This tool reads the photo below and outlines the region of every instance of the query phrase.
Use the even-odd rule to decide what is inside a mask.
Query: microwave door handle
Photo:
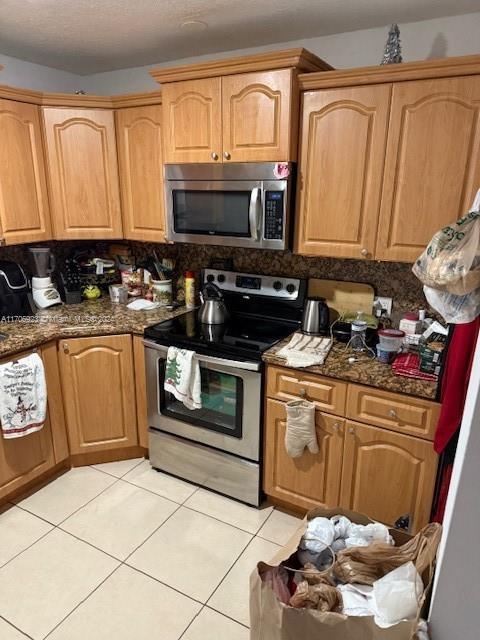
[[[259,239],[259,228],[261,212],[261,189],[257,187],[254,187],[251,192],[249,214],[249,221],[251,232],[251,238],[256,241],[260,240]]]

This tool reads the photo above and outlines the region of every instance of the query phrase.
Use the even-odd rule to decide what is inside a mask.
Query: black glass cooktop
[[[280,340],[294,332],[300,326],[297,322],[268,319],[259,317],[237,315],[233,316],[223,325],[203,325],[198,320],[198,311],[194,310],[147,328],[144,333],[145,338],[166,346],[172,345],[193,350],[199,353],[214,355],[221,357],[232,355],[238,358],[260,360],[262,353]]]

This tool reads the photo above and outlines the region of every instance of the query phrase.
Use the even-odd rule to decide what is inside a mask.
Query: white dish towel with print
[[[333,342],[332,337],[311,336],[296,332],[292,337],[289,343],[279,350],[276,355],[280,357],[286,358],[286,366],[297,368],[302,368],[317,365],[323,365],[328,354],[332,346]]]
[[[190,410],[202,408],[200,368],[195,352],[170,346],[167,353],[166,371],[165,376],[164,389],[172,394]]]
[[[38,354],[34,353],[29,356],[0,365],[0,413],[1,429],[4,439],[10,439],[22,437],[42,429],[46,420],[47,398],[47,392],[44,368],[42,360]]]

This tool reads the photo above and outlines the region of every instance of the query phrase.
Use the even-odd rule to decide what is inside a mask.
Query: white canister
[[[126,304],[128,300],[128,289],[126,286],[119,284],[114,284],[109,286],[110,300],[111,298],[112,303],[119,304]]]
[[[168,306],[172,304],[172,280],[152,280],[153,290],[153,301],[158,302],[163,306]]]

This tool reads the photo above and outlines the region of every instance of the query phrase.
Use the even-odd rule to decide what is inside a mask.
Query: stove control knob
[[[206,280],[207,278],[207,282],[213,282],[215,280],[215,276],[212,274],[208,274]]]
[[[275,291],[280,291],[282,288],[282,282],[277,280],[273,282],[273,287]]]
[[[296,290],[295,285],[291,283],[286,286],[286,289],[289,294],[293,294]]]
[[[225,275],[223,274],[219,274],[217,278],[218,282],[221,283],[225,282]]]

